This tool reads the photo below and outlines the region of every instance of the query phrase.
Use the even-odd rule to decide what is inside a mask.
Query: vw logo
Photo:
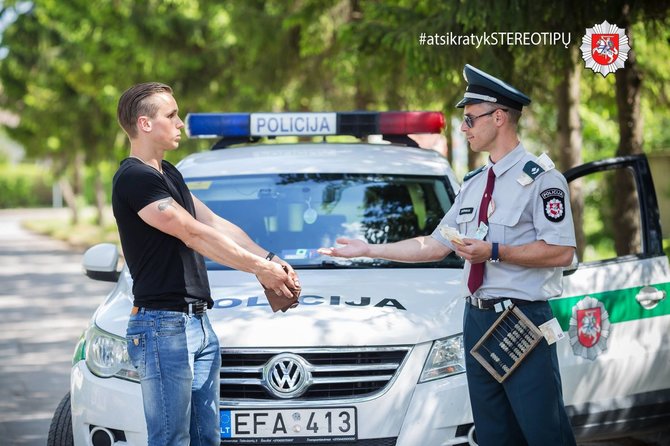
[[[265,366],[263,370],[263,386],[274,396],[280,398],[294,398],[303,394],[307,389],[312,381],[308,363],[301,357],[297,355],[288,353],[283,353],[272,357]]]

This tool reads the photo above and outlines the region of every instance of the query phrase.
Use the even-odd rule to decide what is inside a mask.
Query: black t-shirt
[[[190,193],[181,174],[173,165],[166,161],[162,161],[163,174],[135,158],[128,158],[123,160],[113,179],[112,204],[114,215],[116,219],[122,247],[133,281],[134,306],[151,308],[164,308],[184,304],[186,297],[195,298],[207,301],[209,308],[213,305],[203,256],[186,246],[182,241],[147,224],[139,217],[138,212],[150,203],[170,197],[195,217],[195,207]]]

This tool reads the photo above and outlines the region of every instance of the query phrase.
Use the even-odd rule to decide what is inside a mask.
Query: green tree
[[[269,0],[206,2],[194,0],[43,1],[38,2],[5,31],[2,41],[8,55],[0,62],[1,106],[21,115],[21,125],[9,132],[26,147],[32,159],[49,158],[66,191],[71,184],[70,202],[76,204],[81,187],[81,165],[96,166],[101,162],[118,161],[127,153],[127,141],[115,122],[116,100],[130,84],[154,79],[173,85],[183,114],[193,111],[220,111],[437,108],[453,119],[461,114],[453,107],[463,92],[462,66],[467,62],[498,75],[530,94],[534,101],[523,128],[524,139],[551,148],[562,169],[581,162],[582,131],[587,132],[585,160],[598,146],[606,156],[607,138],[597,128],[607,124],[606,113],[617,113],[612,76],[596,82],[575,51],[586,28],[605,19],[630,29],[639,66],[638,108],[618,128],[636,129],[641,115],[650,116],[654,131],[630,132],[670,143],[667,107],[652,110],[650,97],[667,105],[668,58],[651,56],[659,51],[668,53],[668,5],[629,0],[541,3],[526,0],[449,2],[434,0],[398,0],[382,2],[363,0],[304,0],[298,3]],[[472,45],[422,46],[418,41],[419,33],[464,35],[497,31],[561,31],[573,37],[570,45],[511,46],[503,44],[476,48]],[[201,141],[184,141],[182,150],[170,158],[182,157],[185,152],[205,148]],[[108,194],[99,182],[98,201],[100,209]],[[634,96],[617,106],[629,110]],[[621,142],[621,150],[637,145]],[[627,22],[621,17],[628,4]],[[473,156],[469,162],[472,167],[479,161]],[[451,136],[450,118],[447,135]]]

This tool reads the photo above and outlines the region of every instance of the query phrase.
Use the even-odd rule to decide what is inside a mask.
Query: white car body
[[[343,444],[362,445],[433,446],[475,443],[465,373],[457,373],[421,382],[421,375],[435,341],[461,334],[466,292],[460,268],[414,268],[318,269],[298,269],[303,289],[300,306],[285,313],[272,313],[254,276],[236,271],[210,271],[209,276],[215,307],[207,312],[224,351],[245,352],[265,352],[269,358],[286,352],[297,356],[316,351],[407,350],[385,386],[369,395],[326,399],[282,398],[246,399],[221,397],[222,411],[247,411],[240,431],[253,430],[252,414],[287,409],[286,415],[301,410],[325,416],[328,410],[353,409],[355,435]],[[566,337],[557,343],[562,373],[565,402],[581,439],[628,431],[632,420],[639,424],[667,419],[670,388],[670,306],[664,298],[670,277],[667,257],[655,251],[642,256],[630,256],[579,266],[573,274],[564,276],[564,297],[551,301]],[[459,186],[446,160],[432,151],[387,145],[348,144],[261,145],[190,155],[177,166],[188,182],[190,178],[272,173],[352,173],[426,175],[446,177],[455,192]],[[94,445],[94,434],[112,439],[114,445],[146,445],[146,434],[139,383],[132,380],[95,375],[80,355],[73,366],[70,392],[74,445]],[[572,346],[580,340],[570,336],[569,323],[573,310],[587,296],[596,297],[607,309],[610,323],[605,345],[592,360],[576,354]],[[116,287],[92,318],[91,326],[118,339],[124,338],[132,301],[130,276],[125,268]],[[660,299],[651,310],[644,309],[635,298],[641,287],[655,286],[657,294],[649,294],[651,300]],[[607,319],[600,313],[601,330]]]

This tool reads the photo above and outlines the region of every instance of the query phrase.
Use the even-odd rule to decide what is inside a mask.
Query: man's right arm
[[[340,238],[335,241],[344,246],[336,248],[335,247],[318,249],[320,253],[335,257],[343,257],[347,258],[360,257],[366,257],[384,259],[393,261],[410,263],[438,261],[443,259],[453,251],[432,237],[427,236],[418,237],[388,244],[369,244],[361,240]]]
[[[287,297],[293,296],[288,287],[293,286],[292,281],[279,264],[265,260],[264,258],[250,252],[239,245],[232,239],[209,226],[197,220],[170,197],[149,203],[137,213],[141,219],[151,226],[182,241],[185,245],[206,257],[235,269],[255,274],[260,282],[267,288],[279,291]]]

